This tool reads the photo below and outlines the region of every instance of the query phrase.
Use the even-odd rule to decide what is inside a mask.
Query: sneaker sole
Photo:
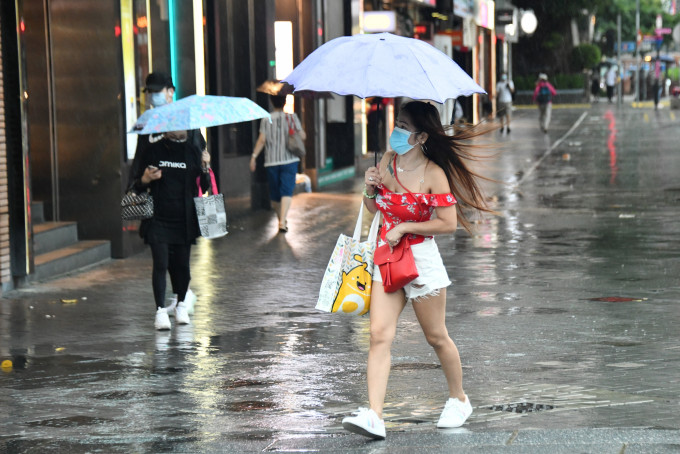
[[[385,439],[385,436],[373,433],[369,431],[364,428],[349,422],[343,422],[342,425],[344,429],[350,432],[358,434],[372,439],[381,440]]]
[[[464,422],[459,425],[441,425],[438,423],[436,427],[440,429],[444,429],[457,428],[461,427],[466,423]]]
[[[171,328],[171,326],[165,326],[161,327],[155,326],[155,329],[158,331],[163,331],[170,330]]]

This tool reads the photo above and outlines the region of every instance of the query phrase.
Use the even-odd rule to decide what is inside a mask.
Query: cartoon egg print
[[[359,264],[347,273],[343,272],[343,277],[341,286],[334,302],[332,311],[344,313],[350,315],[362,315],[368,312],[370,303],[370,299],[372,280],[372,274],[367,270],[368,264],[364,262],[362,256],[357,254],[353,257]]]

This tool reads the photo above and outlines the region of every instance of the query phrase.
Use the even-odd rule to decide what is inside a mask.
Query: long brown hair
[[[481,179],[489,181],[493,180],[471,171],[465,161],[477,161],[481,158],[473,153],[475,146],[469,143],[470,140],[487,132],[491,128],[482,126],[457,129],[455,135],[448,135],[441,124],[439,112],[433,104],[420,101],[413,101],[404,105],[401,109],[410,119],[417,132],[426,132],[429,136],[423,147],[423,151],[426,157],[444,170],[452,193],[458,202],[457,207],[459,221],[466,231],[471,232],[470,222],[465,211],[470,208],[483,212],[494,213],[486,204],[485,197],[477,180]]]

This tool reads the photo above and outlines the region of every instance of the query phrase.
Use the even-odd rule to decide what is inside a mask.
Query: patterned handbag
[[[373,256],[376,245],[378,226],[380,215],[376,212],[367,240],[363,242],[360,241],[363,211],[364,207],[362,202],[353,237],[340,234],[322,280],[316,309],[326,312],[335,312],[352,315],[364,315],[369,311],[372,285],[372,276],[374,264]]]
[[[198,191],[199,196],[194,198],[195,205],[201,236],[208,239],[215,239],[224,236],[228,233],[227,226],[227,217],[224,202],[223,194],[218,193],[215,177],[212,169],[209,170],[211,181],[211,195],[202,194],[200,183],[200,175],[197,179]]]
[[[133,191],[130,191],[124,195],[121,202],[121,218],[124,220],[142,220],[152,218],[154,213],[153,198],[148,192],[143,192],[138,194]]]

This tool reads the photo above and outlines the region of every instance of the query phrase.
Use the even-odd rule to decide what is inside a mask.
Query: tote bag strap
[[[213,170],[209,168],[209,172],[211,181],[211,189],[212,195],[215,195],[219,193],[218,189],[217,188],[216,181]],[[198,176],[196,182],[197,182],[198,190],[198,196],[201,197],[203,195],[200,183],[200,178],[202,177]]]
[[[380,211],[378,210],[375,215],[370,228],[368,236],[367,241],[373,241],[377,240],[377,236],[379,227],[380,215]],[[363,216],[364,209],[364,205],[362,200],[359,214],[353,235],[352,239],[358,242],[361,240],[361,232]]]

